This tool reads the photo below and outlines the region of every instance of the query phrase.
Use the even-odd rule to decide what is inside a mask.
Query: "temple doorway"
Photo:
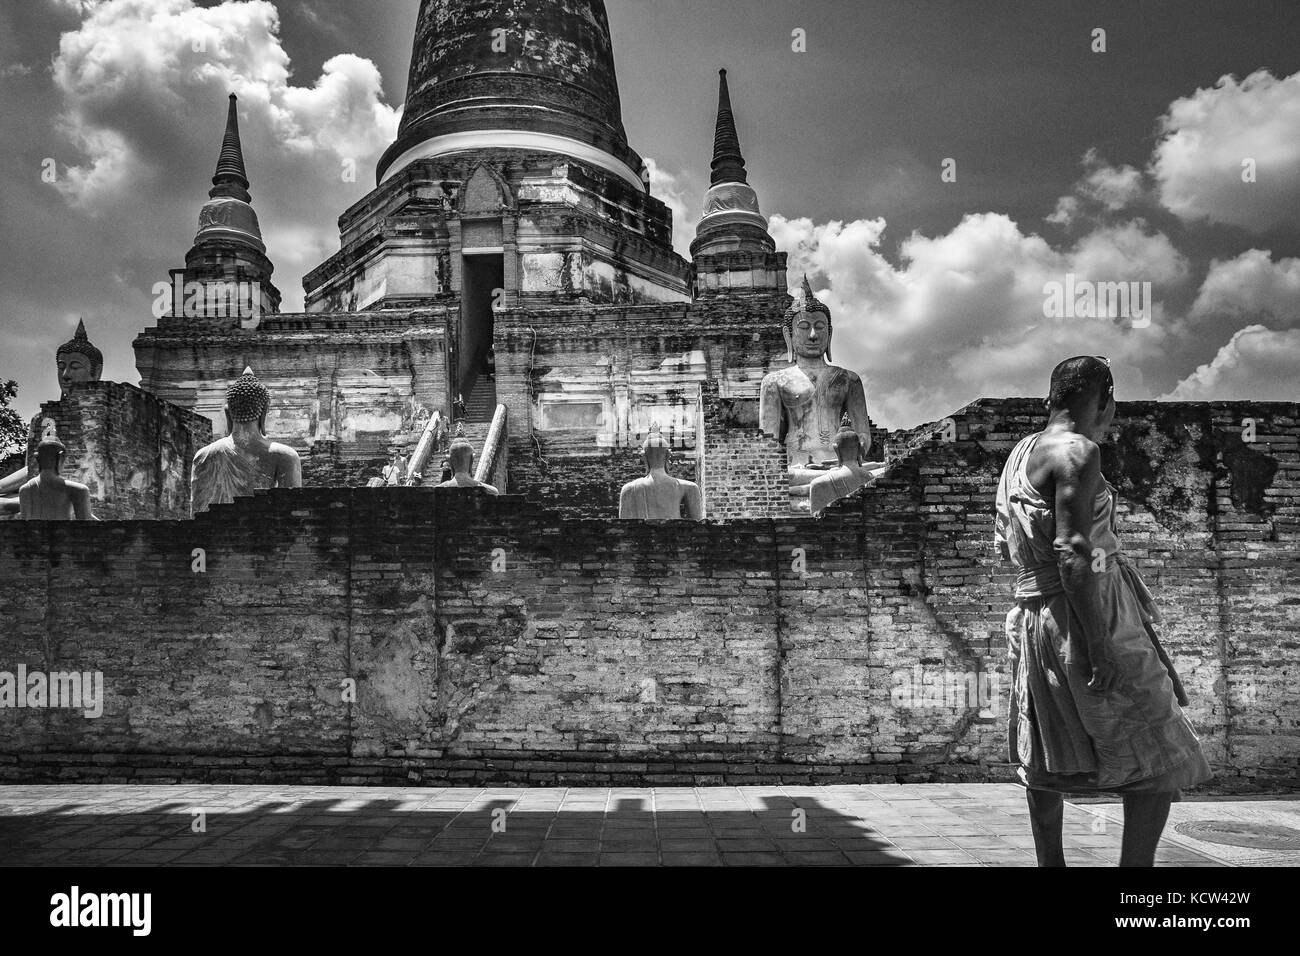
[[[470,422],[489,421],[496,406],[495,383],[490,372],[493,365],[491,351],[494,333],[494,298],[504,285],[504,255],[500,250],[467,251],[462,254],[462,309],[456,373],[459,393],[465,402],[465,419]]]

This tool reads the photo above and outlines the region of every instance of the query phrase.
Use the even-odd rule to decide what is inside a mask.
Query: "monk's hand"
[[[1087,684],[1088,689],[1101,694],[1108,693],[1115,684],[1117,677],[1117,669],[1112,661],[1105,655],[1092,654],[1091,678]]]

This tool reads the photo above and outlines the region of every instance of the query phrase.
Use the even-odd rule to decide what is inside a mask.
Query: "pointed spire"
[[[229,106],[226,130],[215,174],[213,178],[213,188],[209,194],[211,198],[230,197],[250,203],[251,197],[248,191],[249,184],[242,154],[242,146],[239,132],[236,95],[232,93],[229,98]]]
[[[747,183],[747,173],[736,129],[730,98],[726,69],[721,69],[719,102],[712,167],[711,186],[723,183]]]

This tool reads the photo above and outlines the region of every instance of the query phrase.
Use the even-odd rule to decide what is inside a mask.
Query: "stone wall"
[[[73,386],[61,400],[45,403],[30,425],[27,454],[29,473],[36,474],[36,449],[44,433],[52,427],[67,449],[62,475],[84,483],[90,488],[93,513],[102,520],[167,519],[188,517],[190,512],[190,465],[196,452],[211,441],[211,426],[205,417],[164,401],[133,386],[119,383],[99,382]]]
[[[783,517],[791,513],[787,455],[780,441],[765,434],[759,427],[758,399],[724,399],[718,397],[716,384],[705,385],[703,397],[704,443],[699,468],[708,518],[717,520],[762,517]]]
[[[72,526],[12,523],[0,528],[0,573],[11,625],[0,637],[0,669],[103,671],[107,703],[98,720],[65,710],[0,710],[0,779],[594,783],[838,782],[1005,779],[1005,616],[1011,579],[991,549],[993,484],[1010,445],[1042,424],[1039,401],[980,402],[953,416],[956,441],[920,440],[881,483],[831,507],[822,517],[691,523],[567,519],[537,502],[428,489],[275,491],[216,508],[192,522],[135,522]],[[1224,789],[1295,786],[1300,755],[1294,676],[1300,644],[1300,416],[1295,405],[1148,405],[1123,405],[1108,473],[1128,498],[1120,516],[1124,541],[1166,613],[1162,634],[1193,699],[1191,712]],[[1243,417],[1257,422],[1254,444],[1241,443]],[[194,549],[203,549],[207,567],[196,574]]]

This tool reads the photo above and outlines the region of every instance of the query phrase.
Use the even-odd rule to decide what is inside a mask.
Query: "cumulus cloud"
[[[1201,366],[1161,399],[1173,401],[1251,400],[1300,402],[1300,381],[1296,371],[1300,366],[1300,328],[1276,330],[1259,325],[1251,325],[1236,332],[1229,343],[1222,348],[1212,362]]]
[[[1288,258],[1275,262],[1268,251],[1251,249],[1230,260],[1212,262],[1191,310],[1191,316],[1194,321],[1219,324],[1245,320],[1265,322],[1272,327],[1300,327],[1300,259]]]
[[[1241,80],[1225,75],[1212,87],[1174,101],[1159,123],[1160,137],[1148,168],[1156,181],[1161,201],[1169,210],[1185,220],[1207,220],[1234,225],[1258,232],[1277,227],[1295,227],[1300,206],[1300,72],[1281,79],[1262,69]],[[1243,182],[1243,160],[1255,161],[1256,182]]]
[[[1113,213],[1125,209],[1144,197],[1147,191],[1146,183],[1141,171],[1128,164],[1114,166],[1103,160],[1095,148],[1089,148],[1080,161],[1086,172],[1075,185],[1073,193],[1060,198],[1053,213],[1047,217],[1047,222],[1068,225],[1089,209]]]
[[[694,239],[700,211],[700,200],[691,180],[686,174],[670,172],[651,157],[644,160],[649,171],[651,194],[669,207],[673,215],[673,245],[678,254],[689,259],[689,246]]]
[[[1040,236],[1025,233],[1006,215],[987,213],[966,216],[951,232],[935,237],[914,234],[902,242],[897,267],[882,254],[883,219],[815,225],[811,220],[773,216],[769,227],[779,247],[789,253],[792,284],[806,272],[835,315],[835,361],[865,373],[873,418],[895,428],[940,418],[977,397],[1045,394],[1048,372],[1060,359],[1077,354],[1106,354],[1130,387],[1143,388],[1144,367],[1163,354],[1168,335],[1163,294],[1187,281],[1188,264],[1166,236],[1135,222],[1096,229],[1069,247],[1056,249]],[[1137,331],[1128,320],[1046,318],[1044,285],[1064,281],[1072,273],[1076,280],[1098,282],[1150,282],[1156,305],[1151,327]]]
[[[346,53],[327,60],[312,85],[293,85],[290,58],[280,42],[278,9],[268,0],[231,0],[202,8],[192,0],[83,0],[69,4],[82,12],[80,27],[62,35],[52,74],[64,104],[58,125],[78,154],[73,161],[61,164],[60,189],[69,203],[89,215],[120,214],[151,196],[154,210],[165,211],[167,202],[192,207],[184,219],[195,217],[219,147],[228,93],[239,96],[241,131],[254,194],[270,244],[271,259],[294,273],[317,264],[306,257],[338,241],[333,219],[364,188],[369,169],[396,134],[398,111],[384,103],[381,75],[371,61]],[[314,238],[277,249],[276,234]],[[337,206],[319,201],[332,193],[340,198]]]

